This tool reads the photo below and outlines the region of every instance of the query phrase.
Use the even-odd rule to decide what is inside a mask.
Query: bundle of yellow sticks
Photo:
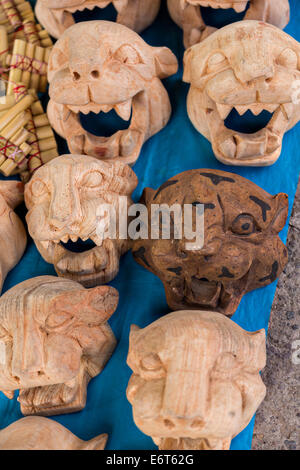
[[[0,173],[6,176],[20,174],[21,179],[25,182],[29,180],[33,172],[48,161],[58,156],[57,146],[53,131],[37,95],[38,92],[47,92],[47,68],[49,57],[53,43],[47,32],[36,22],[33,11],[29,2],[22,0],[0,0]]]
[[[0,171],[3,175],[8,176],[15,174],[20,174],[22,180],[27,183],[33,172],[48,161],[58,156],[57,147],[53,131],[50,125],[46,114],[34,90],[27,91],[23,84],[19,84],[15,94],[0,98]],[[23,92],[19,93],[22,88]]]
[[[0,25],[4,27],[7,33],[9,46],[12,45],[15,39],[23,39],[31,43],[44,47],[48,47],[52,45],[52,41],[47,32],[36,22],[33,10],[29,2],[22,0],[0,0]]]

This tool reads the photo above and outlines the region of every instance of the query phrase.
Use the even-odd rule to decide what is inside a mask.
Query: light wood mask
[[[0,450],[89,450],[104,450],[108,436],[105,434],[100,435],[88,441],[84,441],[78,438],[66,428],[57,422],[47,418],[34,416],[30,416],[21,419],[13,423],[0,431]]]
[[[160,8],[160,0],[70,0],[37,0],[35,11],[37,17],[39,21],[44,27],[53,37],[58,38],[62,35],[65,30],[74,24],[73,14],[78,11],[81,11],[85,9],[92,10],[97,7],[101,9],[106,8],[109,4],[113,4],[117,12],[117,23],[122,24],[139,33],[150,25],[154,20]]]
[[[225,450],[229,449],[232,438],[242,431],[248,424],[265,396],[266,390],[258,372],[266,365],[265,330],[249,333],[227,318],[217,312],[189,311],[183,310],[166,315],[143,329],[132,325],[127,363],[133,371],[127,390],[127,397],[132,405],[134,421],[141,431],[151,437],[160,450]]]
[[[289,0],[249,0],[216,0],[167,0],[169,13],[176,24],[183,29],[184,37],[184,46],[188,48],[202,41],[211,34],[217,30],[217,28],[206,25],[201,14],[201,6],[224,10],[232,8],[238,13],[245,12],[244,20],[257,20],[272,24],[282,29],[288,24],[290,12]],[[250,7],[246,10],[248,2]]]
[[[87,290],[76,282],[51,276],[42,276],[22,282],[5,293],[0,300],[0,388],[8,398],[13,398],[15,390],[19,390],[19,401],[23,415],[49,415],[75,412],[85,408],[87,387],[90,380],[101,372],[116,346],[115,337],[107,322],[118,306],[118,293],[113,287],[103,286]]]
[[[271,166],[280,156],[284,134],[300,120],[300,45],[296,40],[274,26],[256,21],[244,21],[229,25],[219,30],[200,43],[187,50],[184,57],[184,75],[183,80],[191,85],[187,100],[187,108],[188,114],[195,128],[210,141],[216,158],[225,164],[243,166]],[[255,116],[266,110],[273,114],[268,124],[256,133],[243,133],[232,130],[225,126],[225,120],[234,107],[241,116],[250,109]]]
[[[23,200],[24,189],[23,184],[17,181],[0,181],[0,265],[0,294],[5,279],[8,273],[20,260],[25,250],[27,241],[27,237],[25,229],[21,221],[14,211],[15,207],[20,204]]]
[[[176,73],[178,65],[175,55],[166,47],[151,47],[135,32],[120,24],[104,21],[89,21],[75,24],[68,29],[56,43],[49,58],[48,73],[50,101],[47,110],[49,121],[58,134],[67,140],[70,153],[91,155],[99,159],[121,161],[128,164],[134,164],[138,158],[144,142],[163,128],[170,118],[171,108],[168,94],[160,80]],[[110,137],[96,136],[85,130],[80,122],[79,113],[107,113],[113,109],[129,125],[128,129],[118,131]]]
[[[116,276],[119,270],[119,259],[130,247],[130,240],[123,240],[118,237],[110,239],[104,237],[104,232],[110,228],[110,216],[109,212],[102,216],[103,228],[100,234],[98,227],[97,210],[103,204],[110,204],[115,209],[117,217],[122,203],[128,206],[132,203],[131,195],[137,185],[137,177],[130,167],[120,162],[103,162],[91,157],[83,155],[64,155],[53,160],[36,171],[31,180],[25,187],[25,202],[29,211],[26,217],[29,232],[35,243],[40,253],[47,262],[53,264],[58,275],[77,281],[86,287],[91,287],[109,282]],[[61,243],[78,242],[79,238],[85,242],[88,238],[94,243],[95,247],[81,253],[71,251]]]

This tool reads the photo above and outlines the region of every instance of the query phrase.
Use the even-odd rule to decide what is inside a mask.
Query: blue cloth
[[[185,170],[200,168],[210,168],[231,171],[246,177],[272,194],[285,191],[289,196],[289,206],[291,211],[298,180],[300,155],[299,150],[299,124],[284,136],[282,155],[273,166],[265,168],[226,167],[215,159],[209,142],[194,129],[188,118],[186,111],[186,94],[189,87],[181,82],[183,49],[182,42],[182,31],[169,19],[164,2],[156,22],[142,34],[143,38],[153,46],[168,46],[178,57],[181,66],[178,74],[164,81],[172,102],[173,114],[168,125],[145,144],[134,169],[139,179],[139,184],[133,199],[138,200],[144,187],[157,188],[169,178]],[[144,327],[169,312],[161,280],[134,262],[131,253],[127,253],[121,260],[119,276],[110,284],[118,289],[120,296],[119,307],[109,322],[119,342],[111,359],[102,373],[89,384],[86,408],[78,413],[53,417],[81,438],[87,440],[103,432],[110,434],[107,449],[156,449],[151,439],[140,432],[133,422],[131,406],[127,401],[125,392],[131,372],[126,363],[130,325],[134,323]],[[267,287],[262,288],[245,295],[233,319],[237,324],[250,331],[267,327],[276,286],[276,282]],[[38,275],[55,274],[53,267],[45,262],[38,253],[34,243],[30,239],[25,255],[18,265],[8,276],[4,286],[5,291],[20,282]],[[17,399],[9,400],[1,394],[0,399],[0,429],[22,417]],[[244,450],[251,449],[254,418],[247,428],[233,440],[231,448]],[[295,0],[291,2],[291,20],[286,31],[299,40],[300,0]],[[112,9],[108,8],[103,13],[99,10],[87,11],[76,15],[78,20],[95,19],[111,19]],[[287,235],[288,223],[280,235],[285,243]],[[60,142],[61,151],[66,151],[65,146]]]

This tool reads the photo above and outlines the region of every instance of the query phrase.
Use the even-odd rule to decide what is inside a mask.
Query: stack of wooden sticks
[[[30,3],[23,0],[0,0],[0,25],[6,29],[8,37],[8,42],[11,47],[15,39],[22,39],[43,47],[48,47],[52,45],[52,41],[47,32],[36,21]]]
[[[22,0],[0,0],[0,121],[0,172],[6,176],[18,173],[24,182],[28,181],[34,171],[48,161],[58,156],[57,147],[53,131],[37,95],[38,91],[44,93],[47,89],[47,65],[53,43],[47,32],[36,22],[30,3]]]

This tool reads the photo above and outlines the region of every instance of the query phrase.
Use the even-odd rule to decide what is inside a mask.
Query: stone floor
[[[267,388],[267,396],[257,413],[257,415],[252,448],[258,450],[300,450],[300,288],[300,245],[299,241],[300,227],[300,187],[299,185],[290,224],[288,239],[289,263],[280,278],[271,314],[267,345],[267,366],[262,375]],[[299,351],[297,358],[295,353],[297,349]],[[298,341],[298,345],[294,342]]]

